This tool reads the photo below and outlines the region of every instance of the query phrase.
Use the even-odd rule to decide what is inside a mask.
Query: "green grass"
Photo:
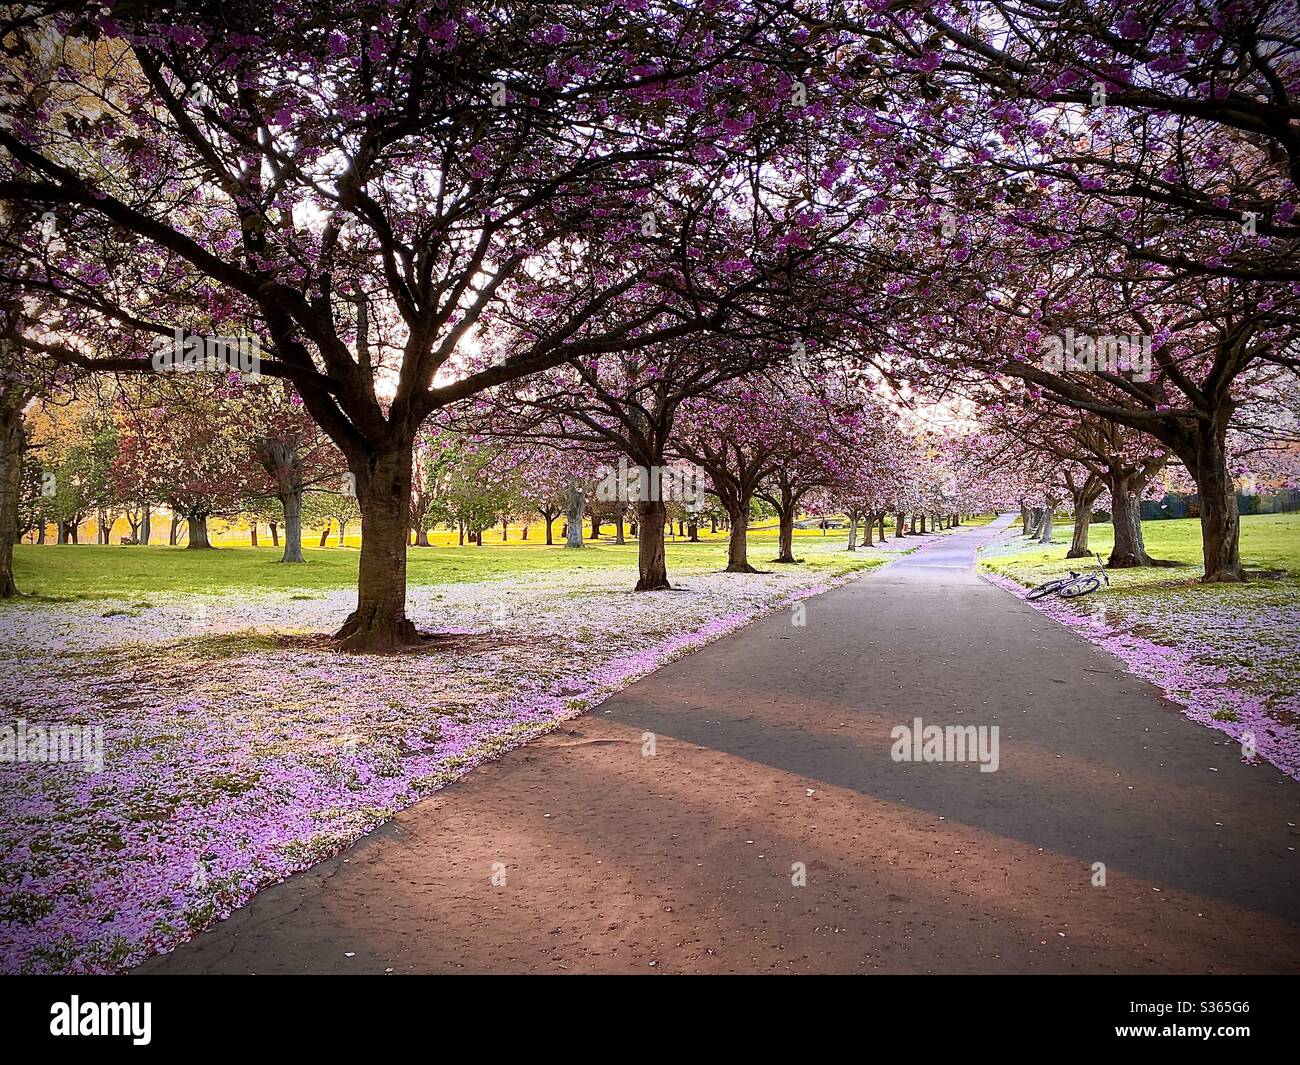
[[[1147,551],[1154,558],[1179,563],[1178,567],[1108,571],[1113,586],[1120,590],[1164,586],[1198,580],[1203,575],[1200,521],[1196,518],[1144,521],[1143,528]],[[1287,580],[1300,580],[1300,514],[1245,515],[1241,520],[1241,557],[1248,572],[1283,571]],[[1072,527],[1068,520],[1055,526],[1051,547],[1028,542],[1018,535],[1011,542],[1014,548],[1004,543],[993,548],[982,560],[983,567],[1029,586],[1063,574],[1067,568],[1084,569],[1088,564],[1088,559],[1065,560],[1064,555],[1071,541]],[[1089,550],[1099,553],[1104,562],[1114,542],[1110,523],[1093,523],[1089,530]]]
[[[15,572],[20,591],[45,602],[101,599],[138,601],[154,595],[179,594],[221,595],[290,590],[305,596],[355,584],[359,555],[357,548],[304,548],[305,564],[279,564],[280,548],[225,547],[205,552],[164,546],[18,545],[15,550]],[[484,546],[412,548],[408,551],[408,577],[411,585],[468,582],[535,572],[579,569],[602,570],[636,567],[636,541],[619,546],[604,540],[589,543],[580,551],[536,542],[493,544],[490,538]],[[830,574],[877,565],[886,560],[879,555],[845,552],[846,534],[796,531],[795,555]],[[699,543],[669,542],[666,547],[669,574],[723,569],[726,558],[726,540],[718,539]],[[776,533],[760,531],[749,536],[750,564],[767,569],[776,552]]]

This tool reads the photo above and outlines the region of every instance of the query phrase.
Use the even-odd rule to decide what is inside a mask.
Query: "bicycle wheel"
[[[1076,598],[1087,594],[1098,589],[1101,583],[1096,576],[1086,576],[1072,582],[1059,589],[1058,594],[1063,598]]]
[[[1026,594],[1026,598],[1031,601],[1040,599],[1049,595],[1056,591],[1067,583],[1064,578],[1044,583],[1032,589]]]

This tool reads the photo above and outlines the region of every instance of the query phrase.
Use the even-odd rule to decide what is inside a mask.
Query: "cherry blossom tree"
[[[336,635],[346,650],[388,650],[421,639],[405,615],[405,574],[414,442],[427,416],[453,402],[573,359],[650,347],[718,327],[755,294],[779,285],[755,259],[708,246],[699,229],[718,229],[706,205],[722,175],[764,137],[802,122],[804,107],[792,82],[810,65],[800,16],[773,6],[568,6],[550,19],[535,5],[508,3],[480,13],[457,1],[430,5],[347,2],[328,7],[291,1],[264,8],[244,5],[211,18],[200,8],[36,6],[6,27],[13,69],[2,98],[0,196],[32,206],[31,227],[46,210],[78,235],[76,255],[54,256],[39,238],[5,247],[2,283],[55,307],[26,347],[55,360],[98,370],[147,372],[151,353],[178,328],[217,328],[260,338],[260,373],[290,380],[307,409],[347,458],[365,524],[356,609]],[[614,264],[588,279],[578,265],[595,243]],[[783,206],[763,206],[775,234],[788,230]]]

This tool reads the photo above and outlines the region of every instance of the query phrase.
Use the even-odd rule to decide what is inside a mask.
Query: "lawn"
[[[1154,558],[1181,563],[1177,569],[1111,571],[1109,575],[1118,588],[1133,589],[1148,586],[1157,587],[1198,578],[1204,573],[1201,564],[1201,535],[1199,522],[1195,518],[1145,521],[1143,528],[1148,553]],[[1285,571],[1290,579],[1300,579],[1300,514],[1268,514],[1242,517],[1241,555],[1248,571]],[[1056,522],[1051,547],[1029,543],[1021,536],[1000,543],[996,551],[985,554],[985,568],[1031,585],[1061,575],[1067,566],[1064,557],[1073,533],[1069,519]],[[1113,543],[1112,526],[1108,523],[1092,523],[1089,532],[1089,548],[1106,558]],[[1078,569],[1087,564],[1087,560],[1071,560],[1067,567]]]
[[[1143,523],[1148,553],[1178,566],[1107,571],[1111,585],[1075,602],[1049,598],[1036,605],[1040,610],[1116,654],[1134,672],[1156,683],[1168,696],[1187,708],[1188,716],[1239,739],[1250,732],[1263,756],[1294,776],[1300,772],[1300,514],[1243,516],[1240,551],[1247,570],[1257,576],[1245,584],[1209,585],[1201,584],[1200,525],[1195,519],[1159,520]],[[1015,528],[982,551],[982,567],[994,581],[1019,592],[1065,572],[1066,568],[1084,569],[1088,560],[1064,560],[1072,531],[1068,522],[1056,528],[1050,548],[1027,541]],[[1108,523],[1090,526],[1090,548],[1105,558],[1113,541]]]
[[[352,586],[356,581],[359,553],[354,547],[303,548],[307,563],[289,566],[279,562],[280,548],[220,547],[206,552],[166,546],[18,545],[15,549],[15,576],[21,591],[48,601],[106,599],[143,603],[151,596],[172,594],[235,595],[266,591],[322,591]],[[536,542],[495,542],[489,533],[483,546],[412,548],[408,551],[408,578],[411,585],[463,583],[545,571],[618,570],[636,565],[637,542],[615,545],[611,540],[589,541],[581,551]],[[845,532],[795,531],[796,556],[829,573],[865,567],[879,560],[865,549],[849,554]],[[666,549],[670,579],[674,572],[704,572],[725,567],[727,540],[720,538],[698,542],[668,542]],[[758,530],[749,536],[750,563],[763,568],[776,554],[776,531]]]

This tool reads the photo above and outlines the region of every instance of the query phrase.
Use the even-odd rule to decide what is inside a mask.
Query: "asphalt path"
[[[564,728],[485,766],[404,812],[341,855],[262,892],[232,917],[141,972],[898,972],[1232,973],[1300,971],[1299,785],[1267,764],[1246,765],[1228,737],[1190,722],[1152,686],[1125,672],[1120,662],[976,575],[975,548],[1011,519],[994,526],[955,529],[889,566],[748,626],[644,678]],[[925,754],[893,730],[924,726],[984,729],[983,764],[976,744],[961,761],[900,760],[901,753]],[[997,770],[990,770],[993,728],[997,728]]]

